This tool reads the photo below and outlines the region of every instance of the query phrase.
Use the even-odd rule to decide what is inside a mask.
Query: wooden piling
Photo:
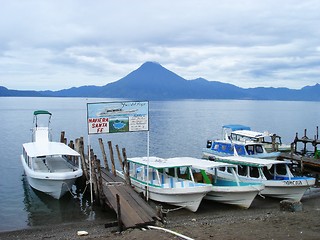
[[[65,131],[61,131],[60,140],[61,143],[64,143],[65,141]]]
[[[105,167],[107,171],[111,171],[110,170],[108,163],[106,154],[102,138],[99,138],[99,143],[103,158]]]
[[[91,165],[91,169],[92,173],[91,173],[93,189],[94,195],[95,195],[95,199],[98,200],[99,198],[99,194],[97,185],[96,170],[94,166],[94,160],[96,157],[94,154],[93,149],[90,149],[90,155],[91,157],[89,165],[90,163]]]
[[[113,150],[111,141],[108,141],[109,150],[110,154],[110,157],[112,165],[112,172],[114,175],[114,176],[118,175],[116,173],[115,167],[115,164]]]
[[[116,145],[117,155],[118,153],[118,158],[120,165],[122,169],[123,171],[124,169],[124,167],[122,159],[120,152],[119,147],[120,146]]]
[[[88,180],[90,179],[87,165],[86,160],[86,158],[84,152],[84,143],[83,138],[82,136],[79,140],[79,152],[81,161],[81,165],[84,175],[87,181]]]
[[[123,170],[125,178],[125,182],[130,186],[131,186],[130,171],[130,166],[127,160],[126,149],[124,148],[122,148],[123,157],[124,159],[124,163],[122,164],[123,166]]]
[[[121,211],[120,198],[118,194],[116,194],[117,208],[117,212],[118,228],[118,232],[121,232],[122,230],[122,226],[121,215]]]

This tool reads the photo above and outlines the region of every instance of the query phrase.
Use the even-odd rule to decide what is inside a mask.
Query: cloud
[[[317,0],[301,1],[296,0],[268,1],[246,0],[242,1],[230,0],[223,1],[213,0],[203,0],[149,1],[145,0],[129,1],[124,0],[112,1],[97,0],[89,2],[84,0],[76,1],[49,0],[45,1],[37,0],[23,1],[1,1],[0,18],[0,85],[15,89],[57,90],[70,87],[88,85],[104,85],[123,77],[146,61],[156,61],[176,73],[187,79],[202,77],[212,81],[221,81],[243,87],[267,86],[297,88],[318,83],[320,75],[319,67],[320,59],[320,30],[318,26],[320,22],[320,4]]]

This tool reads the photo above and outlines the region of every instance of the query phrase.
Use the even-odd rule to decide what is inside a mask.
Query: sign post
[[[88,143],[90,148],[90,135],[95,134],[103,134],[131,132],[147,131],[147,152],[148,164],[147,169],[149,168],[149,101],[124,101],[122,102],[109,102],[87,103],[87,116],[88,138]],[[90,163],[90,177],[91,199],[91,203],[93,202],[92,189],[92,181],[91,177],[92,175],[91,162]],[[148,184],[147,186],[147,200],[148,198]],[[89,161],[91,161],[90,156],[90,150],[89,153]],[[148,177],[149,170],[147,170],[147,177]]]

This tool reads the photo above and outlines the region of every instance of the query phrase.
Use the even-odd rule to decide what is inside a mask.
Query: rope
[[[194,239],[181,234],[168,229],[163,228],[154,226],[148,226],[149,229],[163,230],[164,231],[175,235],[181,238],[188,240],[194,240]]]
[[[170,212],[179,210],[186,207],[187,206],[183,206],[173,209],[163,209],[162,207],[161,212],[166,214]]]
[[[71,191],[73,190],[71,190],[66,182],[63,182],[63,184],[65,184],[67,186],[68,190],[73,197],[73,198],[77,198],[79,199],[82,197],[79,197],[75,194]],[[90,182],[91,181],[86,181],[86,185],[83,192],[81,193],[80,194],[80,195],[84,195],[84,194],[86,191],[87,187]]]

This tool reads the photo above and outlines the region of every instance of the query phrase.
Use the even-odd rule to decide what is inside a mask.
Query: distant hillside
[[[264,100],[292,100],[315,101],[320,101],[320,85],[311,86],[307,86],[299,90],[295,90],[286,88],[254,88],[244,89],[237,86],[216,81],[211,81],[201,78],[193,80],[187,80],[158,64],[153,62],[146,62],[137,69],[115,82],[102,86],[84,86],[56,91],[25,91],[9,90],[3,87],[0,88],[0,96],[41,96],[64,97],[94,97],[117,98],[135,99],[156,100],[185,99],[241,99]]]
[[[42,97],[45,96],[40,93],[41,92],[33,91],[28,91],[14,90],[10,90],[2,86],[0,86],[0,96],[5,96],[7,97],[12,96],[29,97],[27,96],[34,97]]]

